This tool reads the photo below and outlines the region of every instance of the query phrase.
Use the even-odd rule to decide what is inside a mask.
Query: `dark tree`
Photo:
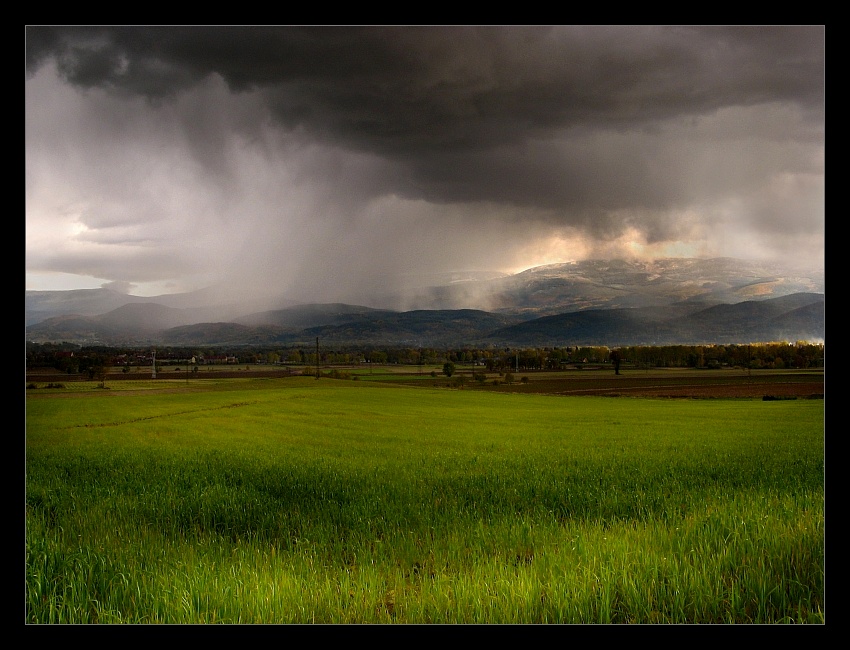
[[[616,376],[620,374],[620,366],[622,359],[622,353],[618,350],[612,350],[610,354],[610,358],[614,365],[615,372]]]
[[[89,377],[99,382],[99,388],[105,388],[105,381],[107,374],[107,370],[105,366],[101,364],[93,366],[89,369]]]

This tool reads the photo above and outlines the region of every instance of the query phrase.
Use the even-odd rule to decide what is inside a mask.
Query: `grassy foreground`
[[[824,623],[824,401],[668,400],[551,397],[398,387],[370,383],[294,378],[198,382],[172,391],[96,390],[26,396],[26,622],[40,623]]]

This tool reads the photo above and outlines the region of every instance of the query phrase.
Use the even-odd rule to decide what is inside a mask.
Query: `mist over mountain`
[[[594,260],[537,267],[515,274],[452,274],[431,279],[443,284],[422,284],[405,295],[383,295],[371,306],[344,304],[292,304],[285,296],[263,302],[239,301],[215,302],[219,294],[213,289],[187,294],[173,294],[147,298],[127,295],[107,289],[55,292],[26,292],[26,339],[37,342],[56,341],[111,345],[299,345],[319,337],[328,342],[397,345],[620,345],[708,343],[739,343],[775,340],[824,340],[824,271],[808,272],[762,263],[723,258],[705,260],[676,258],[644,262],[617,260]]]
[[[721,303],[732,303],[804,292],[824,292],[824,274],[822,270],[804,271],[771,263],[755,262],[729,258],[697,259],[668,258],[653,261],[593,260],[538,266],[516,274],[473,283],[456,283],[420,290],[416,296],[417,308],[444,309],[475,308],[504,313],[540,316],[591,309],[608,309],[665,305],[688,300]]]

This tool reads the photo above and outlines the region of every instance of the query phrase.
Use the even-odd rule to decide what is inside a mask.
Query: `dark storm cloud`
[[[823,28],[750,27],[746,28],[584,27],[451,27],[447,28],[247,27],[135,27],[127,28],[31,28],[27,31],[30,72],[52,54],[67,81],[83,87],[102,86],[155,98],[173,95],[215,72],[236,92],[271,89],[275,109],[281,122],[375,149],[490,146],[534,135],[537,131],[588,124],[632,125],[687,114],[701,114],[724,106],[789,101],[812,109],[822,118],[824,67]]]
[[[256,233],[257,243],[243,243],[250,250],[283,248],[295,258],[292,238],[302,238],[299,250],[328,250],[328,241],[351,268],[363,243],[396,249],[414,214],[445,229],[448,241],[476,232],[483,251],[498,248],[498,238],[521,235],[598,238],[602,243],[633,231],[651,245],[724,231],[707,249],[730,255],[717,242],[762,235],[777,255],[790,248],[783,241],[808,233],[816,244],[823,231],[824,27],[473,27],[28,27],[25,65],[30,81],[51,64],[61,79],[84,93],[87,101],[80,118],[105,146],[147,149],[148,169],[165,169],[158,139],[179,143],[206,172],[188,203],[214,220],[245,219],[241,233]],[[90,205],[86,225],[147,219],[146,214],[168,214],[163,191],[127,182],[127,197],[150,191],[153,208]],[[191,170],[183,158],[174,162],[188,197]],[[458,249],[447,243],[440,262],[457,258]],[[334,240],[341,226],[347,230],[350,249]],[[435,245],[439,236],[418,230],[416,235]],[[105,237],[90,230],[79,237]],[[472,263],[484,266],[484,253]],[[38,125],[40,135],[53,127]]]
[[[552,136],[602,128],[614,131],[649,129],[673,118],[698,118],[728,106],[749,106],[762,103],[792,103],[809,112],[807,119],[823,122],[823,28],[754,27],[750,28],[578,27],[457,27],[437,28],[369,27],[219,27],[126,28],[32,28],[28,30],[28,65],[31,73],[50,56],[56,57],[61,74],[71,83],[84,88],[99,87],[159,100],[187,90],[211,74],[220,75],[234,92],[262,91],[276,120],[285,127],[334,144],[386,156],[406,166],[411,182],[398,188],[403,194],[437,200],[493,200],[562,205],[564,200],[580,200],[583,184],[570,188],[584,160],[568,160],[545,151],[542,160],[527,151]]]

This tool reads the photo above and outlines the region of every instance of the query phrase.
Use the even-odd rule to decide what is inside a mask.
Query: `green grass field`
[[[824,623],[824,400],[670,400],[573,397],[407,387],[388,383],[298,378],[109,383],[109,391],[80,383],[71,389],[26,392],[26,622],[39,623]]]

